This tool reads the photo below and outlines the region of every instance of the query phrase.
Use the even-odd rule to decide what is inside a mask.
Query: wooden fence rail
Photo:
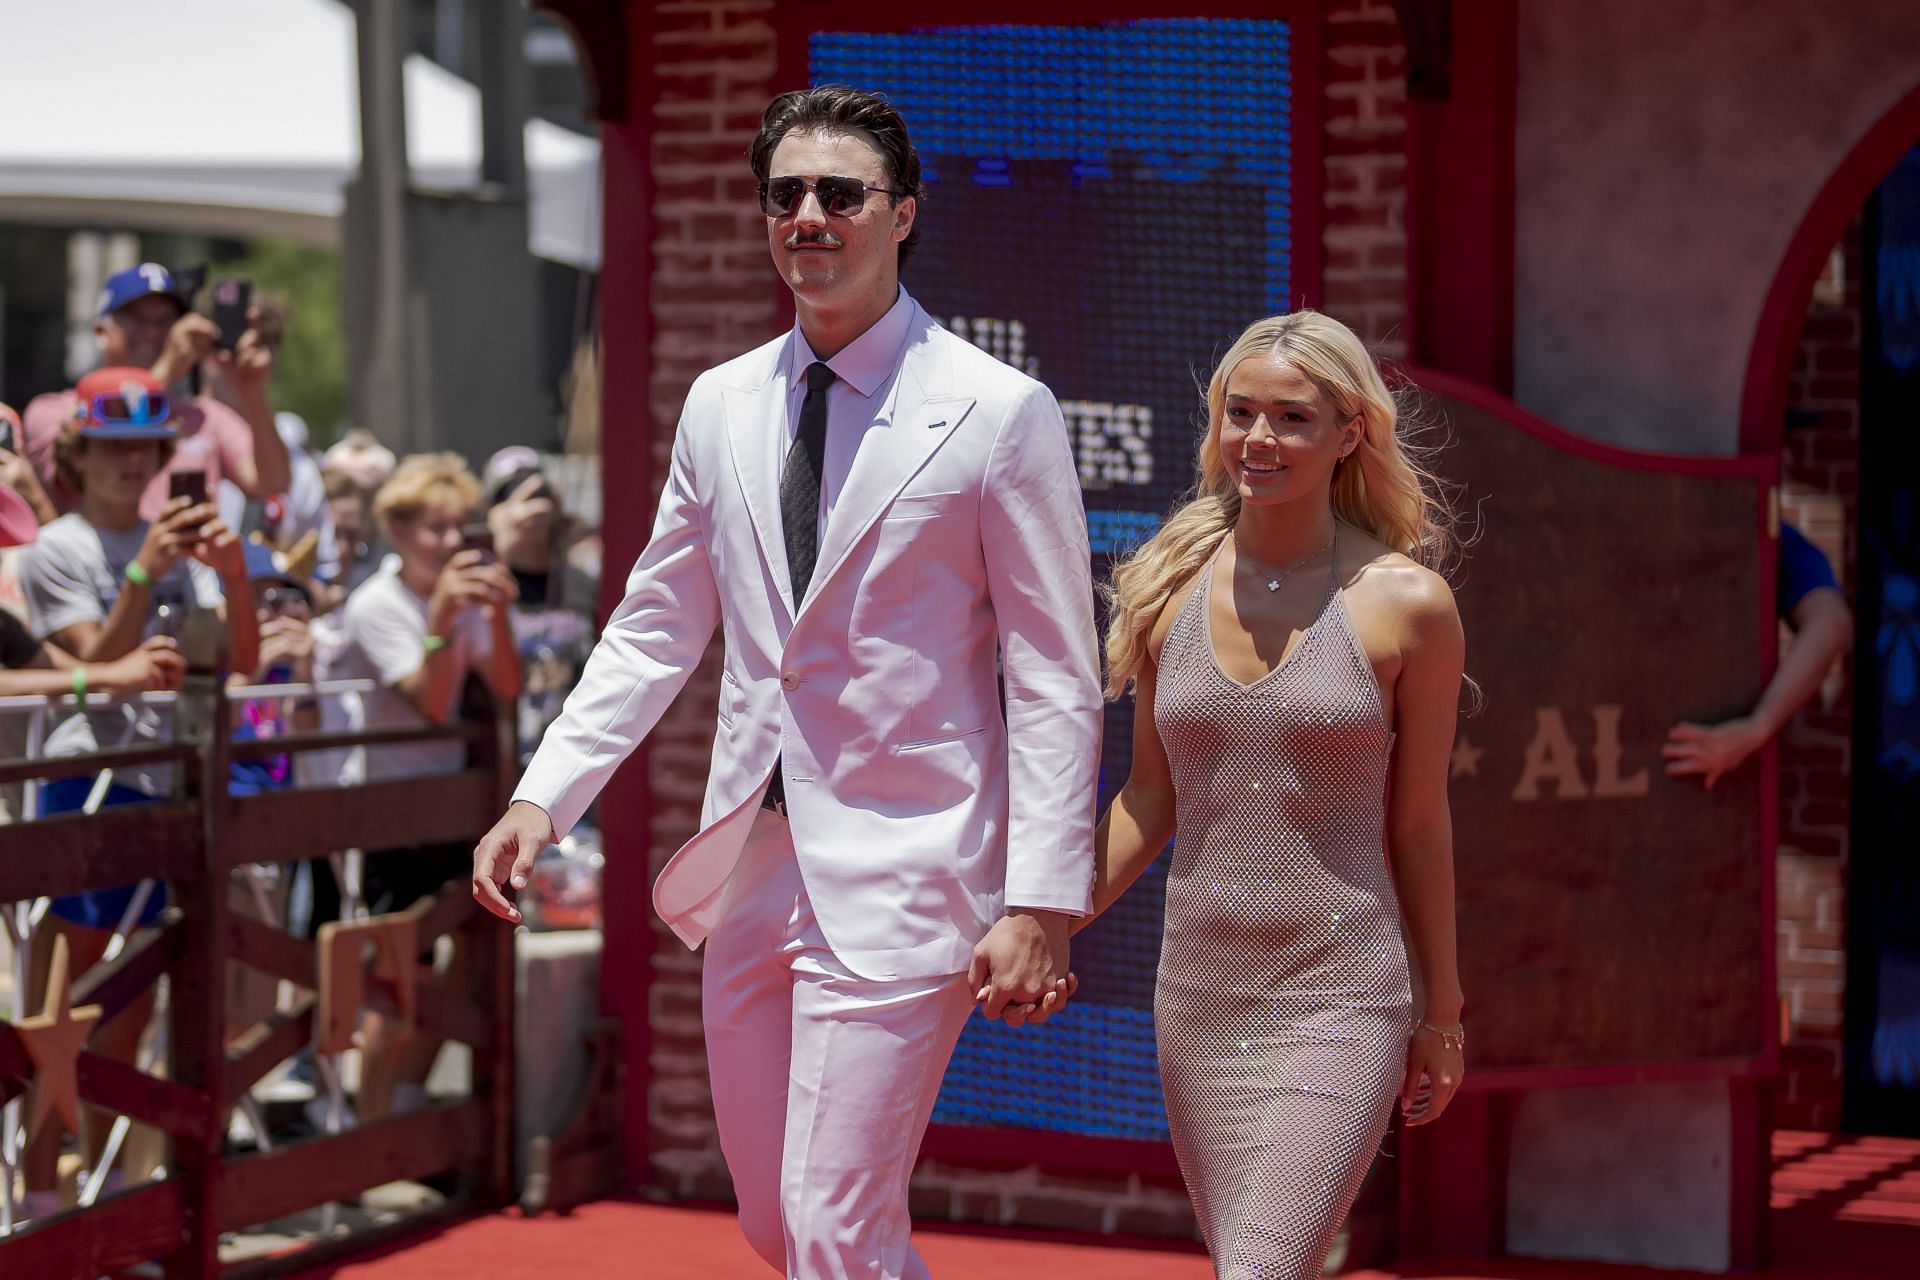
[[[320,1035],[320,992],[331,979],[314,942],[230,909],[230,873],[245,864],[319,858],[344,849],[387,850],[478,840],[504,805],[514,760],[512,707],[496,708],[471,688],[459,723],[437,731],[291,735],[260,744],[231,742],[228,698],[216,681],[193,677],[176,702],[176,723],[215,727],[174,746],[71,760],[0,760],[0,783],[94,772],[107,763],[171,757],[181,778],[173,801],[0,826],[0,904],[157,879],[166,882],[170,903],[158,922],[134,935],[123,951],[71,982],[70,1005],[99,1005],[106,1020],[167,980],[164,1069],[152,1073],[82,1050],[75,1069],[81,1100],[162,1131],[169,1141],[163,1176],[0,1235],[0,1276],[87,1280],[155,1261],[169,1280],[206,1280],[221,1275],[219,1236],[358,1194],[382,1183],[455,1171],[460,1177],[448,1211],[503,1204],[513,1196],[513,968],[511,931],[476,907],[460,878],[411,913],[414,1014],[419,1030],[463,1042],[473,1051],[472,1095],[348,1130],[241,1155],[227,1151],[227,1117],[256,1081]],[[233,796],[226,785],[234,759],[424,739],[466,741],[468,766],[459,773],[399,782]],[[228,965],[241,964],[294,985],[292,1003],[250,1028],[227,1025]],[[426,982],[419,957],[448,934],[470,955],[471,990],[439,993]],[[0,1020],[0,1102],[25,1094],[35,1076],[35,1060],[15,1026]],[[230,1270],[248,1276],[284,1273],[341,1250],[337,1242]],[[385,991],[377,965],[364,974],[351,947],[354,987]]]

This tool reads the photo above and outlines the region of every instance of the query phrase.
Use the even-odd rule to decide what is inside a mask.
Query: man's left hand
[[[1065,998],[1069,949],[1068,932],[1070,917],[1060,912],[1018,908],[996,923],[975,949],[967,978],[988,1019],[1002,1019],[1012,1026],[1043,1022]]]

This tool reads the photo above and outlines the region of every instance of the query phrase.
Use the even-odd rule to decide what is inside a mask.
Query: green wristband
[[[149,573],[136,561],[130,561],[126,567],[124,575],[127,580],[140,587],[149,588],[153,585],[153,580]]]
[[[448,643],[447,637],[431,634],[423,636],[421,643],[423,650],[428,653],[433,653],[446,647]]]
[[[76,666],[73,673],[72,686],[73,694],[82,705],[86,703],[88,692],[88,685],[86,671],[84,666]]]

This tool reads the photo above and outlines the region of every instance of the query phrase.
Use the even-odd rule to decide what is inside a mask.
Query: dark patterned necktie
[[[797,431],[785,463],[780,486],[781,513],[795,608],[799,607],[812,578],[818,549],[820,499],[827,416],[827,391],[837,375],[824,362],[814,362],[805,371],[807,387]]]

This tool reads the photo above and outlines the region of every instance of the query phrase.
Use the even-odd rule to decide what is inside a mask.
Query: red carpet
[[[687,1280],[768,1280],[772,1273],[745,1247],[728,1212],[616,1200],[589,1205],[567,1217],[523,1218],[505,1213],[459,1222],[358,1259],[304,1272],[297,1280],[472,1280],[477,1276],[594,1280],[605,1277]],[[1776,1280],[1915,1280],[1920,1265],[1920,1141],[1783,1133],[1776,1137],[1773,1208],[1774,1262],[1763,1274]],[[939,1280],[1030,1277],[1034,1280],[1211,1280],[1211,1266],[1197,1254],[1107,1245],[1083,1239],[1051,1239],[930,1226],[916,1230],[915,1240]],[[1355,1280],[1690,1280],[1698,1274],[1582,1263],[1501,1260],[1456,1264],[1424,1263],[1349,1274]]]

